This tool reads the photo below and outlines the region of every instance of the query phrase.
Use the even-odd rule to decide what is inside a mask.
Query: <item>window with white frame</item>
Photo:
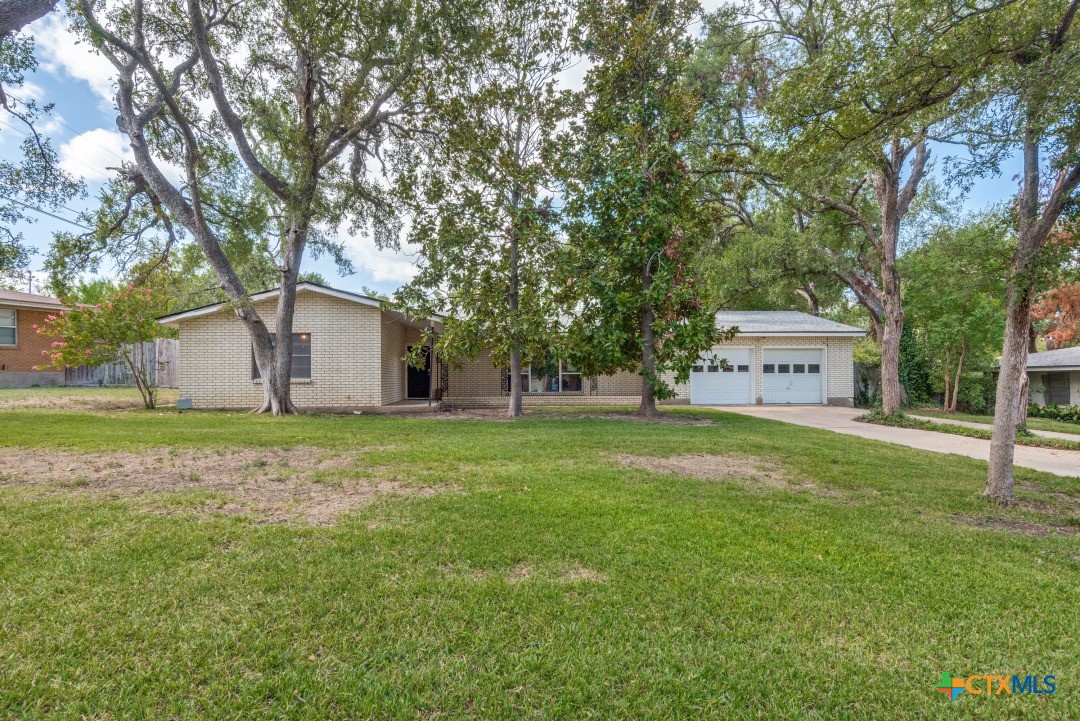
[[[311,379],[311,334],[307,333],[292,333],[291,364],[291,379],[307,380]],[[252,379],[256,380],[262,378],[252,350]],[[276,343],[276,334],[271,334],[271,341],[272,345]]]
[[[0,345],[16,345],[17,341],[17,311],[14,309],[6,309],[0,308]]]
[[[540,364],[534,364],[523,370],[522,375],[522,387],[525,392],[536,393],[582,392],[584,387],[582,377],[577,368],[568,363],[549,358]]]

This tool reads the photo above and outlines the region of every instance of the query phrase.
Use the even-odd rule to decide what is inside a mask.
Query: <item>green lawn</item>
[[[535,415],[519,422],[364,416],[314,416],[279,419],[210,412],[88,412],[30,409],[0,412],[0,579],[0,718],[563,718],[1074,719],[1080,717],[1077,590],[1080,586],[1080,481],[1018,469],[1023,506],[997,510],[980,499],[986,464],[732,414],[682,409],[671,415],[712,424],[641,423],[612,418]],[[335,524],[275,523],[231,505],[219,490],[188,488],[139,496],[96,490],[89,468],[135,472],[126,451],[225,469],[232,458],[258,450],[299,447],[320,464],[337,455],[350,462],[312,477],[324,492],[377,481],[441,490],[433,495],[384,495],[343,515]],[[953,703],[933,689],[942,674],[1056,675],[1054,695],[961,696]],[[619,463],[617,453],[655,459],[692,454],[729,454],[732,466],[771,469],[769,479],[709,479],[652,471]],[[42,464],[71,453],[92,453],[84,465],[55,464],[57,480],[29,485],[16,480],[20,462]],[[302,471],[294,460],[274,482]]]
[[[928,416],[993,425],[994,419],[993,415],[984,415],[961,413],[946,413],[938,409],[918,409],[911,412],[917,415]],[[1036,418],[1028,418],[1028,425],[1029,429],[1050,431],[1075,434],[1080,436],[1080,425],[1050,419]]]

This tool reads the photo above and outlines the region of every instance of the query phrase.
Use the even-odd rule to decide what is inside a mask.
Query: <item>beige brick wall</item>
[[[713,347],[722,358],[724,347],[750,348],[753,352],[754,400],[761,398],[761,370],[764,349],[769,348],[824,348],[827,401],[840,404],[850,403],[854,394],[853,345],[851,338],[794,337],[740,337]],[[490,357],[485,355],[476,363],[468,363],[460,370],[451,369],[448,399],[475,398],[494,395],[501,396],[501,370],[491,364]],[[623,398],[640,397],[641,379],[636,372],[622,372],[613,375],[600,377],[597,381],[598,394],[590,397],[596,402],[600,397],[614,397]],[[689,382],[675,385],[676,401],[689,399]],[[553,402],[557,402],[560,395],[568,402],[573,396],[562,394],[552,394]],[[533,394],[528,394],[533,403],[546,403]],[[673,385],[675,374],[666,374],[665,379]]]
[[[378,308],[309,292],[301,292],[297,298],[293,327],[295,333],[311,333],[311,380],[293,380],[292,400],[300,407],[339,407],[380,405],[382,398],[381,312]],[[257,406],[262,401],[262,385],[251,378],[251,346],[247,330],[231,310],[226,310],[180,322],[180,362],[179,375],[180,397],[191,399],[195,408],[248,408]],[[259,314],[272,323],[276,298],[255,304]]]
[[[301,407],[359,407],[393,403],[407,397],[407,375],[403,359],[407,346],[418,341],[420,330],[394,320],[377,308],[309,292],[298,294],[293,331],[312,334],[312,379],[293,381],[293,401]],[[230,310],[180,322],[180,397],[191,399],[195,408],[244,408],[257,406],[262,400],[262,384],[251,379],[251,345],[246,329]],[[848,403],[853,395],[852,339],[848,338],[781,337],[741,337],[715,347],[722,356],[723,347],[746,347],[754,349],[754,399],[761,397],[761,370],[763,349],[777,347],[824,347],[829,402]],[[485,353],[476,361],[466,361],[448,372],[447,402],[488,398],[495,404],[502,403],[502,371],[492,363],[490,353]],[[631,402],[640,397],[641,377],[635,372],[622,372],[597,379],[597,395],[529,394],[530,404],[589,402]],[[276,300],[268,300],[255,305],[264,318],[272,319]],[[676,402],[688,401],[689,383],[676,385]],[[1074,392],[1080,398],[1080,372],[1073,376]]]
[[[402,324],[383,314],[382,321],[382,349],[381,358],[382,390],[382,404],[388,404],[407,399],[407,366],[404,359],[409,347],[419,341],[421,332],[419,328]]]

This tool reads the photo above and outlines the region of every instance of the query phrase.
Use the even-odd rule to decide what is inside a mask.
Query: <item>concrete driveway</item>
[[[853,419],[866,412],[861,409],[813,405],[757,405],[753,406],[711,406],[716,409],[805,426],[946,454],[956,454],[986,461],[989,456],[990,441],[933,431],[885,426],[858,422]],[[1018,445],[1015,449],[1014,465],[1042,471],[1061,476],[1080,477],[1080,452]]]

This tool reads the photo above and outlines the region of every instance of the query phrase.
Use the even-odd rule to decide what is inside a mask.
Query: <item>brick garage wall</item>
[[[0,386],[64,385],[64,371],[35,371],[34,366],[44,364],[46,360],[42,355],[42,350],[47,350],[54,339],[39,336],[33,327],[44,325],[49,315],[53,315],[58,311],[1,306],[6,309],[12,308],[16,309],[16,345],[0,345]]]
[[[300,407],[359,407],[380,405],[382,401],[382,383],[381,311],[377,308],[310,292],[299,292],[297,299],[293,328],[294,333],[311,333],[311,380],[293,380],[292,400]],[[262,402],[262,384],[251,379],[252,360],[250,340],[246,329],[230,310],[226,309],[216,313],[180,322],[180,397],[191,398],[194,408],[252,408]],[[276,298],[255,304],[263,318],[273,318]]]

